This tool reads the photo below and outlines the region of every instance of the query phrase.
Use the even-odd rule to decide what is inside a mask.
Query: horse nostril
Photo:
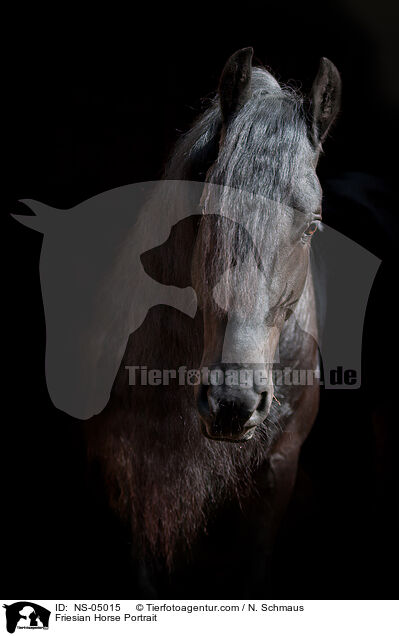
[[[259,422],[259,410],[267,407],[267,392],[261,394],[251,390],[243,390],[235,391],[230,388],[216,387],[202,384],[197,387],[196,400],[197,408],[201,418],[201,425],[206,435],[215,438],[237,440],[244,436],[250,440],[249,434]]]
[[[257,409],[258,411],[262,411],[266,410],[267,407],[268,395],[267,391],[263,391],[261,395],[260,400],[258,404]]]
[[[211,411],[210,404],[208,398],[208,386],[201,384],[198,391],[197,398],[197,406],[200,413],[203,417],[209,417]]]
[[[232,402],[228,402],[223,400],[219,402],[216,414],[215,421],[217,424],[223,428],[227,427],[237,431],[241,430],[246,422],[249,420],[253,412],[252,410],[248,409],[246,405],[242,403]]]

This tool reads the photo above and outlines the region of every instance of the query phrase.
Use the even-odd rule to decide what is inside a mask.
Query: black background
[[[359,391],[323,391],[319,418],[303,449],[296,491],[276,549],[274,581],[274,598],[393,598],[397,593],[397,463],[398,447],[396,399],[397,322],[396,219],[390,182],[396,174],[395,156],[398,138],[398,18],[394,2],[350,2],[221,5],[196,3],[180,9],[131,6],[127,12],[87,16],[59,7],[56,13],[20,15],[6,25],[10,35],[4,59],[4,99],[9,112],[2,122],[9,145],[6,155],[7,175],[3,215],[8,233],[2,235],[8,299],[2,309],[8,319],[3,335],[5,347],[3,385],[3,525],[7,535],[2,544],[2,578],[7,598],[129,598],[128,575],[113,570],[120,548],[114,536],[113,521],[100,513],[84,489],[85,450],[78,423],[54,408],[48,396],[44,376],[45,330],[38,267],[42,237],[11,220],[9,212],[27,212],[17,201],[26,196],[65,209],[99,192],[125,184],[159,178],[172,145],[202,108],[202,98],[212,95],[225,60],[236,49],[251,45],[255,50],[255,61],[270,67],[279,79],[309,92],[321,56],[329,57],[341,71],[344,89],[342,112],[326,146],[318,174],[325,188],[326,221],[383,259],[371,294],[364,331],[363,384]],[[353,181],[354,192],[362,191],[366,203],[360,204],[328,185],[344,175]]]

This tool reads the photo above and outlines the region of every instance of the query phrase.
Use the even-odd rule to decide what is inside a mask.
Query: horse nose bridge
[[[264,360],[264,348],[265,336],[260,319],[257,324],[253,318],[249,319],[247,316],[241,317],[234,315],[227,317],[221,317],[211,316],[206,319],[204,325],[204,348],[202,365],[206,364],[211,365],[217,363],[235,365],[262,364]]]
[[[222,349],[222,363],[237,363],[241,365],[262,363],[264,359],[264,347],[263,347],[265,335],[261,320],[256,320],[257,317],[255,313],[253,317],[235,315],[229,318],[224,331]]]

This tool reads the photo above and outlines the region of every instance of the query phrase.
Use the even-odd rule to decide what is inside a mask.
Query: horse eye
[[[304,233],[305,236],[308,237],[312,236],[316,231],[318,228],[318,223],[316,222],[312,222]]]

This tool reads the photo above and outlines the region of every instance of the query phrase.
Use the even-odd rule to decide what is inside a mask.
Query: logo
[[[6,625],[8,633],[14,633],[16,629],[48,629],[49,619],[51,612],[45,608],[37,604],[26,601],[22,601],[8,605],[4,604],[3,606],[6,611]]]
[[[263,291],[263,312],[272,314],[282,303],[284,283],[269,285],[270,258],[264,248],[264,232],[260,232],[256,219],[279,217],[281,204],[259,194],[215,184],[198,182],[165,180],[127,185],[97,195],[67,210],[59,210],[33,200],[22,201],[35,215],[12,215],[22,224],[43,234],[40,262],[40,276],[46,324],[46,378],[49,394],[55,406],[75,418],[87,419],[101,412],[107,405],[129,338],[140,329],[152,307],[169,306],[194,320],[198,307],[198,300],[191,273],[200,219],[206,236],[213,236],[216,218],[221,239],[233,243],[241,236],[245,249],[240,257],[217,270],[208,292],[215,307],[228,317],[221,345],[221,362],[236,365],[256,362],[237,349],[237,324],[254,323],[248,307],[260,305],[257,290],[246,281],[254,281]],[[363,327],[368,297],[381,260],[354,242],[325,224],[312,243],[310,258],[320,325],[317,330],[306,312],[297,311],[296,300],[289,307],[300,328],[319,344],[323,365],[324,387],[329,388],[358,388],[361,382],[361,355]],[[295,271],[286,272],[286,254],[283,249],[274,269],[294,278]],[[284,205],[284,214],[296,219],[300,212]],[[157,329],[150,347],[158,347],[161,336]],[[237,318],[228,311],[231,301],[238,311]],[[298,262],[290,257],[290,267],[296,268]],[[342,383],[335,371],[342,368]],[[269,364],[277,361],[274,351]]]

